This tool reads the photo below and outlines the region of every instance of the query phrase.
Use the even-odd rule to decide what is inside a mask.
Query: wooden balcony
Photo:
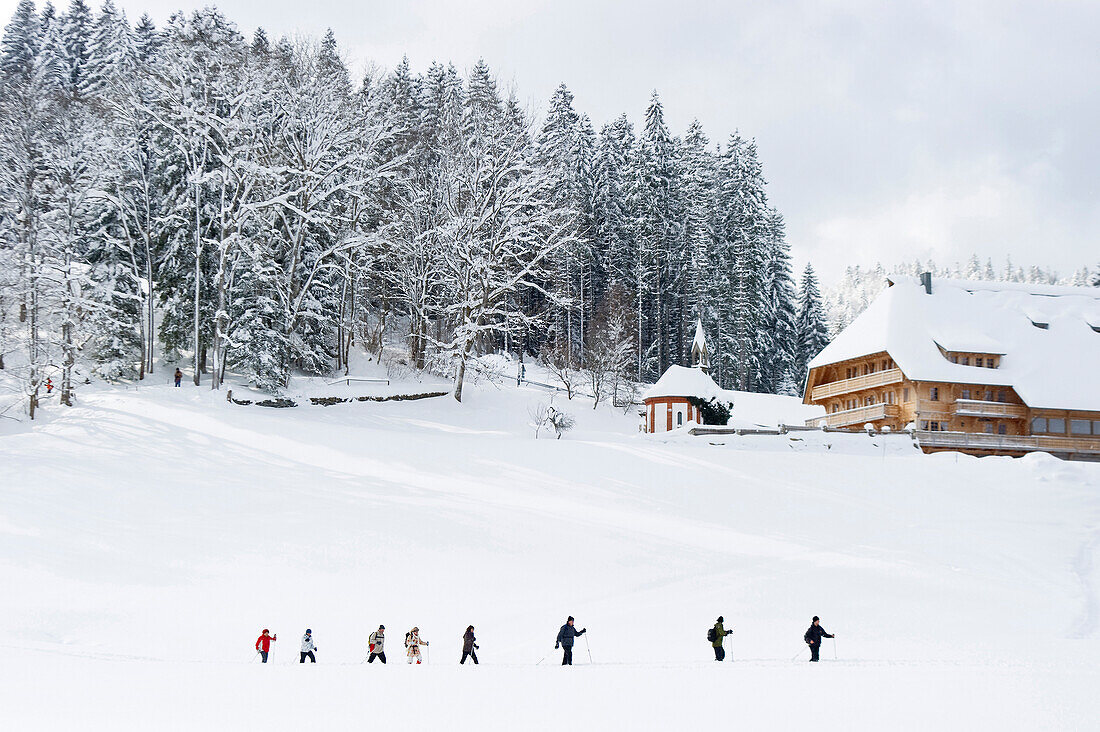
[[[897,418],[899,414],[899,408],[897,404],[881,403],[828,414],[824,417],[818,417],[807,421],[807,425],[816,426],[825,425],[829,427],[844,427],[854,425],[861,426],[866,423],[884,419]]]
[[[832,382],[815,386],[811,391],[811,401],[814,402],[834,396],[901,382],[904,378],[900,369],[894,368],[839,381]]]
[[[914,433],[917,444],[923,448],[945,449],[977,453],[1022,453],[1042,451],[1073,457],[1092,459],[1100,458],[1100,438],[1057,436],[1015,436],[978,433],[919,431]]]
[[[1026,419],[1028,415],[1027,407],[1023,405],[968,399],[957,399],[954,404],[954,415],[959,416],[1015,418],[1020,419]]]

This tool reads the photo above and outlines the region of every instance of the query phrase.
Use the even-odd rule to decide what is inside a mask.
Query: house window
[[[961,392],[960,398],[968,401],[971,397],[971,393],[970,389],[962,389]]]
[[[980,356],[975,359],[975,364],[978,368],[983,366],[983,360]]]
[[[969,365],[969,357],[964,356],[962,359],[962,365]]]
[[[1034,434],[1048,433],[1048,422],[1047,418],[1037,417],[1032,419],[1031,424],[1031,432]]]
[[[930,401],[939,401],[938,387],[930,387]]]
[[[936,421],[931,421],[929,424],[930,431],[941,431],[941,423]]]
[[[997,401],[1002,403],[1006,402],[1006,395],[1005,391],[1001,390],[997,392]]]
[[[683,412],[678,411],[677,414],[677,427],[682,426],[683,422]]]
[[[987,434],[993,434],[994,426],[992,422],[986,422],[984,425],[984,432]]]
[[[1092,421],[1092,434],[1100,437],[1100,420]]]
[[[997,425],[997,434],[1002,435],[1007,435],[1007,427],[1005,423],[1001,423]]]
[[[959,356],[952,356],[951,358],[951,362],[955,364],[957,364],[959,360],[958,357]]]
[[[888,361],[884,360],[882,363],[882,370],[887,370],[888,368]]]
[[[907,387],[903,389],[903,401],[906,402],[910,401],[909,392],[909,387],[908,389]]]
[[[993,401],[993,397],[994,395],[992,390],[987,390],[985,393],[985,401]]]
[[[1073,435],[1087,435],[1091,434],[1091,426],[1089,420],[1079,420],[1075,419],[1070,421],[1070,433]]]
[[[1048,432],[1054,434],[1065,434],[1065,420],[1061,418],[1048,418]]]
[[[993,358],[989,358],[988,360],[987,358],[987,368],[996,368],[995,360]]]
[[[921,424],[921,429],[925,431],[929,431],[930,425],[928,421],[922,421]]]

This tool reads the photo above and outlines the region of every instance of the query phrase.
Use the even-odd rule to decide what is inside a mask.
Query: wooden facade
[[[702,422],[700,411],[686,397],[663,396],[644,399],[645,411],[645,431],[649,433],[670,431],[681,427],[689,421]]]
[[[924,451],[955,450],[976,454],[1018,455],[1038,450],[1083,457],[1100,456],[1100,411],[1043,409],[1027,406],[1010,384],[999,385],[911,380],[895,363],[888,352],[882,351],[857,358],[810,369],[803,402],[823,407],[827,415],[806,422],[810,425],[862,431],[868,424],[877,430],[913,429],[927,438],[920,441]],[[977,369],[998,369],[1002,354],[943,351],[943,356],[951,362]],[[987,436],[970,440],[940,436],[935,433],[958,433]]]

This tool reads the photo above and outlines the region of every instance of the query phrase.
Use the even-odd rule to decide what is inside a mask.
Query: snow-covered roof
[[[709,398],[714,397],[732,402],[736,393],[720,388],[710,376],[700,369],[672,365],[668,369],[655,384],[642,395],[643,400],[652,398],[665,397],[692,397]]]
[[[899,277],[850,325],[809,363],[810,369],[885,351],[910,380],[1009,386],[1032,408],[1100,410],[1100,379],[1096,378],[1100,355],[1100,289],[934,279],[930,295],[915,278]],[[1000,354],[998,368],[992,369],[951,363],[939,349],[949,351]]]

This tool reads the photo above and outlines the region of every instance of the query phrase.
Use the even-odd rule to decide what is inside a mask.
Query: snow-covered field
[[[223,393],[161,385],[87,388],[73,409],[47,408],[33,427],[4,420],[0,430],[0,713],[5,729],[594,729],[1096,729],[1100,722],[1095,690],[1100,684],[1100,464],[1066,463],[1041,455],[1018,459],[919,454],[904,437],[799,433],[784,437],[652,438],[638,434],[636,414],[556,398],[579,422],[562,440],[533,439],[527,408],[548,398],[541,390],[485,381],[469,387],[464,405],[444,399],[272,409],[227,404]],[[582,637],[573,669],[560,669],[553,637],[569,613],[588,629],[592,663]],[[433,384],[353,385],[300,385],[299,394],[373,394],[427,391]],[[824,647],[822,664],[810,664],[801,636],[815,613],[838,638]],[[431,644],[429,665],[407,668],[400,647],[404,632],[415,624]],[[720,613],[734,630],[726,664],[715,663],[704,633]],[[363,665],[367,634],[381,623],[387,625],[389,666]],[[458,667],[462,630],[476,625],[481,667]],[[279,634],[268,667],[254,663],[253,643],[264,626]],[[798,415],[796,402],[758,400],[742,420],[766,422],[768,409]],[[298,638],[310,626],[319,649],[317,666],[297,665]]]

